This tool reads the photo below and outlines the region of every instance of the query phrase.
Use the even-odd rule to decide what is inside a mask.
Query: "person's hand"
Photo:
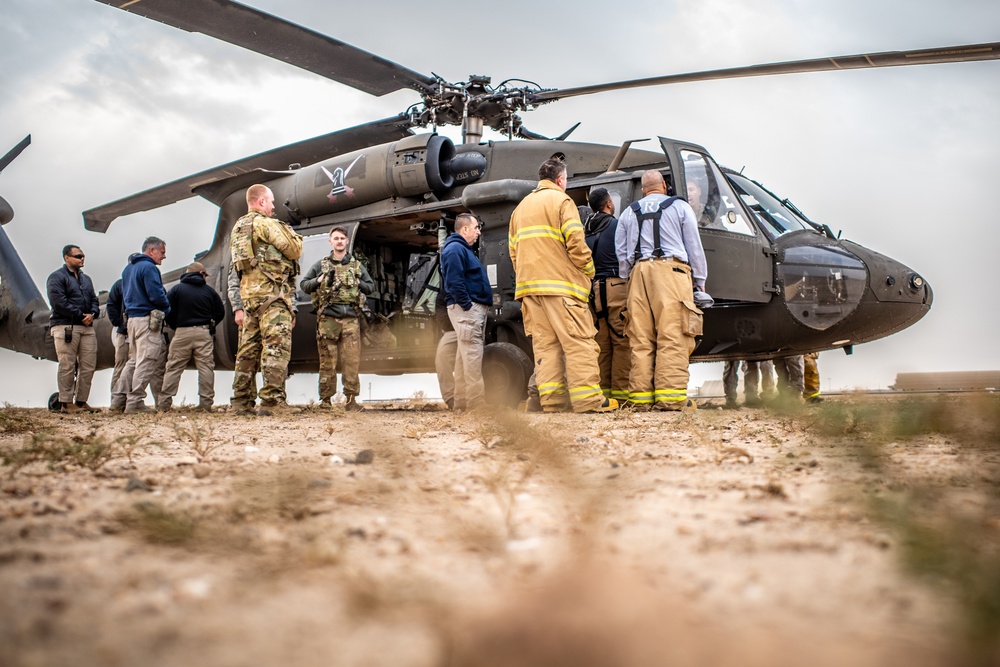
[[[88,327],[92,325],[94,318],[93,313],[88,313],[83,316],[82,321],[83,325]]]
[[[234,311],[234,318],[236,323],[238,327],[242,327],[244,323],[245,317],[244,310],[241,309]]]

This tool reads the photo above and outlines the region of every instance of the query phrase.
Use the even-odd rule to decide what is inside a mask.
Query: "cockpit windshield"
[[[767,233],[775,238],[789,232],[805,229],[816,229],[803,219],[771,193],[755,182],[742,175],[727,172],[726,176],[745,204],[755,214]]]

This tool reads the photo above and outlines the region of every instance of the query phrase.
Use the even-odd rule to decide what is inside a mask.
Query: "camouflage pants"
[[[337,374],[338,358],[342,370],[344,394],[349,398],[360,394],[360,383],[358,375],[361,354],[360,339],[360,325],[357,317],[337,318],[320,315],[317,325],[317,346],[319,354],[319,383],[318,387],[320,402],[326,402],[337,393]]]
[[[258,394],[263,404],[286,402],[285,383],[291,352],[292,313],[285,301],[279,300],[261,309],[261,304],[245,303],[245,318],[236,356],[232,403],[233,407],[248,407],[254,404],[255,378],[258,367],[263,377],[263,385]]]

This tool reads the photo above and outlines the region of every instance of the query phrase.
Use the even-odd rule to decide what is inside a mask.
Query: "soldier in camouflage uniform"
[[[359,411],[364,409],[355,400],[361,389],[358,374],[361,351],[361,336],[358,311],[363,304],[364,295],[374,292],[375,284],[364,266],[347,251],[348,235],[343,227],[334,227],[328,237],[333,252],[312,266],[303,277],[300,287],[306,293],[312,295],[312,302],[317,315],[317,344],[319,355],[319,397],[321,405],[328,406],[332,398],[337,392],[337,365],[339,357],[342,369],[344,393],[347,399],[345,409]]]
[[[258,414],[266,415],[286,405],[285,381],[291,352],[291,334],[294,321],[293,295],[295,278],[299,271],[298,260],[302,255],[303,239],[284,222],[271,217],[274,212],[274,196],[270,189],[262,185],[253,185],[247,191],[248,213],[238,220],[232,232],[230,242],[232,266],[240,276],[240,292],[244,314],[235,367],[232,406],[238,412],[249,412],[254,406],[255,375],[259,367],[263,377],[263,385],[259,392],[261,404]]]

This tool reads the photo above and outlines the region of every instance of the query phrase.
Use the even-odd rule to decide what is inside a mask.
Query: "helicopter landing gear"
[[[496,341],[485,346],[483,355],[482,372],[485,388],[485,399],[488,404],[516,407],[519,402],[526,397],[528,380],[534,367],[532,361],[525,352],[514,344]]]

